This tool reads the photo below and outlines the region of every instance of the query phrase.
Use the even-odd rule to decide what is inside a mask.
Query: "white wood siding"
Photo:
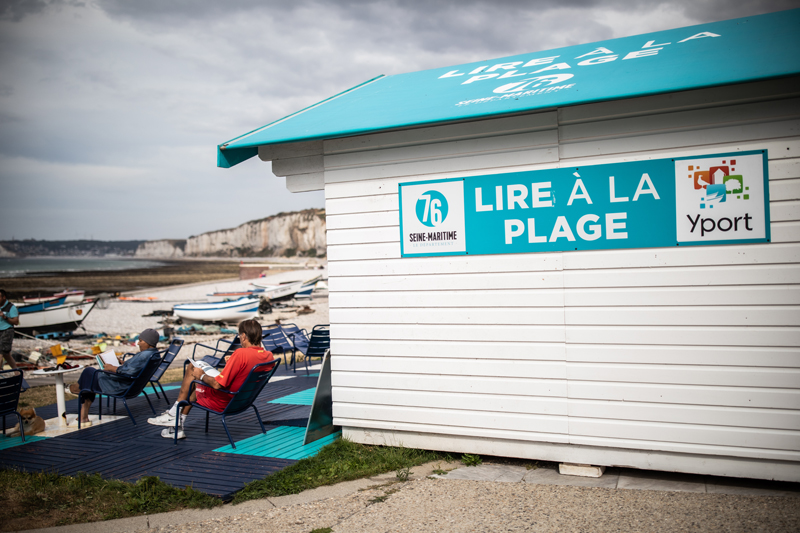
[[[573,444],[578,449],[616,449],[788,462],[788,477],[800,481],[800,248],[800,82],[795,78],[566,108],[535,114],[325,141],[322,146],[327,214],[335,422],[368,440],[369,431],[404,432],[415,444],[464,451],[463,438],[486,450],[482,438],[518,443]],[[769,149],[771,244],[432,258],[399,258],[398,182],[756,149]],[[319,166],[318,153],[302,153],[305,160],[280,166],[308,173]],[[718,472],[753,476],[750,466]],[[570,460],[570,452],[555,452],[551,459]]]

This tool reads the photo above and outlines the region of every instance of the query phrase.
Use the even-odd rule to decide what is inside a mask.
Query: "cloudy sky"
[[[132,240],[186,237],[286,211],[325,206],[323,192],[291,194],[266,163],[254,158],[231,169],[216,169],[216,145],[383,73],[388,75],[548,49],[798,7],[798,0],[536,0],[282,1],[263,0],[0,0],[0,238]]]

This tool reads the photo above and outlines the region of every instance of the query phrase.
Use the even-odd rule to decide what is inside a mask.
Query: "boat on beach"
[[[83,301],[85,297],[85,291],[76,289],[72,290],[69,289],[49,296],[38,297],[23,297],[23,302],[26,304],[36,304],[55,299],[66,297],[65,303],[79,303]]]
[[[254,289],[242,291],[219,292],[215,292],[207,295],[208,302],[220,302],[237,300],[244,297],[259,297],[264,293],[264,289],[258,288]]]
[[[73,331],[78,328],[96,304],[96,300],[74,303],[67,303],[68,296],[61,297],[27,305],[21,305],[17,307],[19,314],[19,325],[15,327],[16,331],[27,334],[35,335],[40,333]]]
[[[315,284],[322,279],[320,275],[307,281],[294,281],[282,283],[277,285],[273,284],[268,284],[262,281],[254,281],[250,283],[256,287],[261,288],[265,291],[259,295],[263,298],[267,298],[273,302],[281,300],[285,300],[293,298],[300,291],[306,291],[310,285],[312,291]]]
[[[258,314],[260,298],[246,296],[233,301],[177,304],[173,308],[173,314],[184,320],[193,321],[220,322],[240,322],[247,319],[255,318]]]

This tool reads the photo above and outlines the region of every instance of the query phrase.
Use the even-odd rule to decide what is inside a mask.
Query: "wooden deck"
[[[316,452],[319,446],[302,446],[302,438],[287,443],[286,435],[303,434],[297,428],[305,428],[311,408],[306,399],[316,386],[317,376],[306,377],[304,371],[298,371],[296,377],[270,382],[255,402],[267,431],[267,436],[262,436],[254,411],[226,419],[234,442],[249,440],[240,450],[232,450],[219,417],[211,416],[208,433],[204,432],[205,414],[197,410],[190,414],[185,424],[187,438],[174,445],[172,440],[161,437],[162,427],[147,424],[146,419],[153,416],[145,398],[140,397],[128,402],[136,421],[136,426],[127,417],[57,437],[40,439],[21,445],[0,449],[0,468],[16,468],[26,471],[52,471],[71,476],[79,472],[98,473],[102,476],[132,482],[144,476],[157,476],[164,482],[176,487],[190,486],[206,493],[227,499],[249,482],[262,478]],[[46,419],[56,417],[56,405],[38,408],[36,413]],[[148,393],[158,415],[168,407],[165,402]],[[67,402],[68,413],[77,413],[77,399]],[[274,377],[294,375],[281,367]],[[126,415],[124,407],[118,402],[116,415]],[[258,434],[264,439],[260,446],[252,446]],[[172,401],[176,399],[178,391],[167,391]],[[91,414],[97,414],[97,400],[92,407]],[[104,399],[104,414],[109,413]],[[274,449],[269,446],[273,442],[279,443]]]

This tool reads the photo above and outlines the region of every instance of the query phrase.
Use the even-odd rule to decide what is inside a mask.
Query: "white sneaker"
[[[154,418],[150,418],[146,421],[151,425],[164,426],[170,426],[175,427],[176,417],[170,414],[168,410],[160,415]]]
[[[162,430],[161,435],[164,439],[165,438],[173,439],[175,434],[174,423],[173,426]],[[186,437],[183,428],[179,428],[177,435],[177,439],[185,439]]]

